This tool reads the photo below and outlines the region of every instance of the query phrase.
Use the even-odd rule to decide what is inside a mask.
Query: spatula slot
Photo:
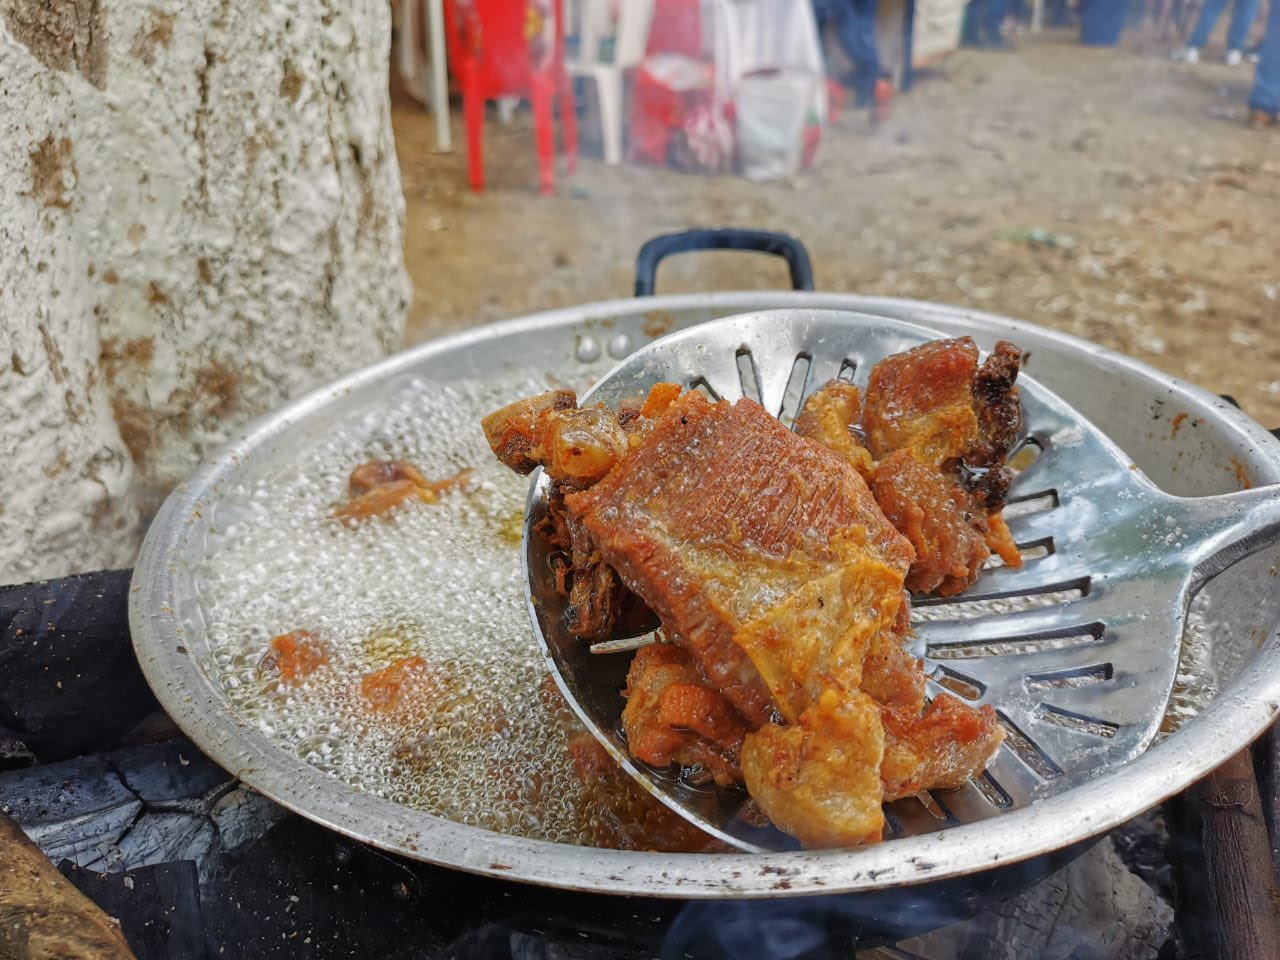
[[[688,381],[688,389],[701,393],[708,399],[713,402],[718,402],[721,398],[719,394],[711,385],[704,376],[695,376]]]
[[[1072,689],[1109,681],[1113,676],[1113,665],[1108,662],[1067,670],[1028,674],[1026,678],[1026,685],[1029,690],[1036,691],[1055,689]]]
[[[842,362],[836,377],[837,380],[849,383],[853,381],[857,369],[857,365],[856,361],[850,358],[846,358]]]
[[[995,656],[1025,655],[1084,647],[1101,642],[1105,629],[1103,623],[1094,623],[1066,628],[1061,630],[1020,637],[1011,637],[979,641],[945,644],[930,644],[926,650],[926,657],[937,660],[972,659]]]
[[[998,720],[1005,731],[1005,743],[1023,763],[1043,779],[1048,780],[1057,779],[1063,775],[1063,770],[1038,744],[1024,733],[1002,711],[997,711]]]
[[[1023,543],[1016,543],[1017,548],[1024,563],[1051,555],[1056,551],[1053,537],[1045,537]],[[1004,562],[998,555],[993,553],[984,561],[983,569],[995,569],[1005,566]]]
[[[1000,809],[1009,809],[1014,805],[1010,795],[994,776],[988,771],[971,781],[982,795],[994,806]]]
[[[967,700],[975,701],[981,697],[987,687],[979,681],[946,667],[938,666],[930,676],[936,683],[955,695]]]
[[[920,612],[923,620],[960,620],[1021,611],[1069,603],[1088,595],[1091,579],[1085,577],[1035,587],[1019,591],[998,591],[982,594],[968,594],[958,598],[912,597],[912,613]]]
[[[1003,511],[1003,516],[1006,521],[1016,517],[1020,517],[1053,509],[1059,505],[1058,492],[1053,489],[1010,497],[1007,502]]]
[[[784,390],[778,418],[781,423],[788,428],[792,427],[806,397],[809,377],[812,366],[812,355],[805,350],[796,355],[791,372]]]
[[[1036,709],[1036,719],[1076,732],[1109,739],[1115,736],[1119,728],[1118,724],[1055,707],[1042,702]]]
[[[1043,443],[1034,436],[1027,436],[1018,442],[1007,458],[1006,462],[1010,470],[1016,475],[1026,470],[1040,456],[1044,449]]]
[[[744,397],[759,403],[763,401],[758,371],[751,350],[745,346],[740,346],[736,352],[735,356],[738,373]]]
[[[914,797],[936,820],[949,823],[956,819],[948,807],[933,793],[929,791],[922,791]]]

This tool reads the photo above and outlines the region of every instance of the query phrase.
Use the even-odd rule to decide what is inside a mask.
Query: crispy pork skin
[[[745,737],[741,761],[748,791],[775,824],[810,848],[851,846],[880,840],[883,828],[882,789],[879,772],[885,741],[878,704],[865,693],[843,695],[829,688],[790,726],[769,724]]]
[[[673,639],[689,651],[710,680],[754,727],[774,718],[774,708],[793,723],[826,686],[858,689],[863,657],[874,635],[897,617],[902,582],[913,555],[909,544],[887,521],[853,467],[827,449],[791,434],[752,400],[712,403],[690,391],[669,406],[642,443],[592,488],[564,496],[567,513],[579,517],[604,560],[658,616]]]

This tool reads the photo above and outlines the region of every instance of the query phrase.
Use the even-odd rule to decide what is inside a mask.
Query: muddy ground
[[[434,154],[431,118],[405,97],[395,98],[394,118],[407,205],[406,257],[416,290],[407,339],[413,344],[448,330],[550,308],[627,295],[635,251],[651,234],[698,225],[756,226],[792,232],[809,245],[821,289],[918,298],[985,309],[1055,327],[1105,344],[1220,393],[1233,394],[1248,412],[1269,427],[1280,426],[1280,134],[1248,131],[1242,121],[1253,68],[1171,64],[1164,42],[1140,37],[1115,50],[1082,48],[1068,31],[1021,38],[1014,53],[963,51],[954,55],[895,100],[891,118],[874,128],[865,113],[845,113],[830,131],[819,167],[795,181],[761,185],[730,177],[709,178],[585,159],[551,199],[538,196],[531,124],[525,112],[505,128],[492,119],[486,126],[488,191],[477,197],[466,188],[464,153]],[[664,266],[659,284],[662,291],[785,287],[786,267],[762,258],[715,254],[681,258]]]

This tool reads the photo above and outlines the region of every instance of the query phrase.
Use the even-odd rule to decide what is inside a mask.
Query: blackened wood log
[[[1208,870],[1209,925],[1217,956],[1239,960],[1276,960],[1280,955],[1280,891],[1277,887],[1270,841],[1264,819],[1251,751],[1245,750],[1229,759],[1195,789],[1200,800],[1205,858]]]
[[[102,571],[60,579],[0,588],[0,727],[19,740],[42,762],[64,759],[113,745],[158,707],[135,660],[129,635],[127,610],[130,570]]]
[[[64,960],[71,957],[99,960],[135,960],[117,923],[75,888],[7,816],[0,814],[0,960]]]
[[[1272,726],[1269,732],[1259,741],[1254,750],[1255,766],[1258,772],[1258,781],[1263,814],[1268,829],[1274,876],[1280,885],[1280,721]],[[1276,909],[1280,913],[1280,903]]]

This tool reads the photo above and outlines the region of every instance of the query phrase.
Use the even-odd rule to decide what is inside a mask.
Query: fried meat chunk
[[[931,342],[881,361],[871,371],[862,421],[868,448],[877,461],[870,480],[878,501],[896,527],[909,538],[917,554],[907,585],[916,592],[960,593],[976,579],[992,549],[1009,566],[1019,566],[1022,560],[1000,516],[1011,475],[1004,462],[1021,428],[1021,410],[1015,383],[1022,355],[1015,346],[1002,340],[981,366],[976,345],[966,337]]]
[[[792,726],[769,724],[746,736],[742,751],[742,768],[749,793],[775,825],[811,848],[851,846],[880,840],[884,823],[880,766],[886,743],[879,706],[865,693],[842,694],[827,688]]]
[[[551,412],[577,409],[576,395],[570,390],[556,390],[514,402],[484,417],[481,424],[490,447],[501,462],[517,473],[528,474],[540,464],[532,452],[542,446],[543,416]]]
[[[333,510],[332,516],[350,527],[374,517],[384,517],[396,508],[408,502],[438,503],[445,493],[465,489],[471,484],[474,471],[468,467],[442,480],[428,481],[414,465],[403,460],[375,460],[366,462],[354,469],[348,480],[349,501]]]
[[[688,653],[672,644],[661,643],[644,647],[636,653],[628,672],[622,721],[631,755],[658,768],[674,763],[687,768],[697,768],[723,787],[742,781],[739,758],[743,739],[749,728],[722,695],[709,686]]]
[[[897,616],[903,579],[913,557],[910,545],[885,518],[855,470],[831,451],[795,436],[751,400],[711,403],[696,392],[687,392],[665,411],[639,446],[597,485],[565,496],[566,512],[579,518],[606,563],[655,612],[672,638],[687,649],[710,681],[753,727],[773,719],[775,708],[792,723],[828,685],[856,691],[868,643]]]
[[[873,473],[870,487],[885,515],[912,544],[916,556],[906,580],[907,588],[916,593],[936,593],[946,597],[961,592],[977,577],[989,552],[984,534],[987,528],[987,516],[975,507],[966,491],[915,459],[907,450],[897,450],[879,462]]]
[[[861,400],[858,388],[852,384],[839,380],[831,380],[808,398],[795,422],[794,433],[821,444],[846,459],[868,482],[874,465],[871,454],[853,429],[860,416]]]
[[[977,710],[947,693],[934,698],[923,712],[887,707],[880,712],[884,733],[884,751],[880,772],[885,802],[917,794],[923,790],[957,788],[984,770],[1003,740],[1003,731],[990,704]]]

